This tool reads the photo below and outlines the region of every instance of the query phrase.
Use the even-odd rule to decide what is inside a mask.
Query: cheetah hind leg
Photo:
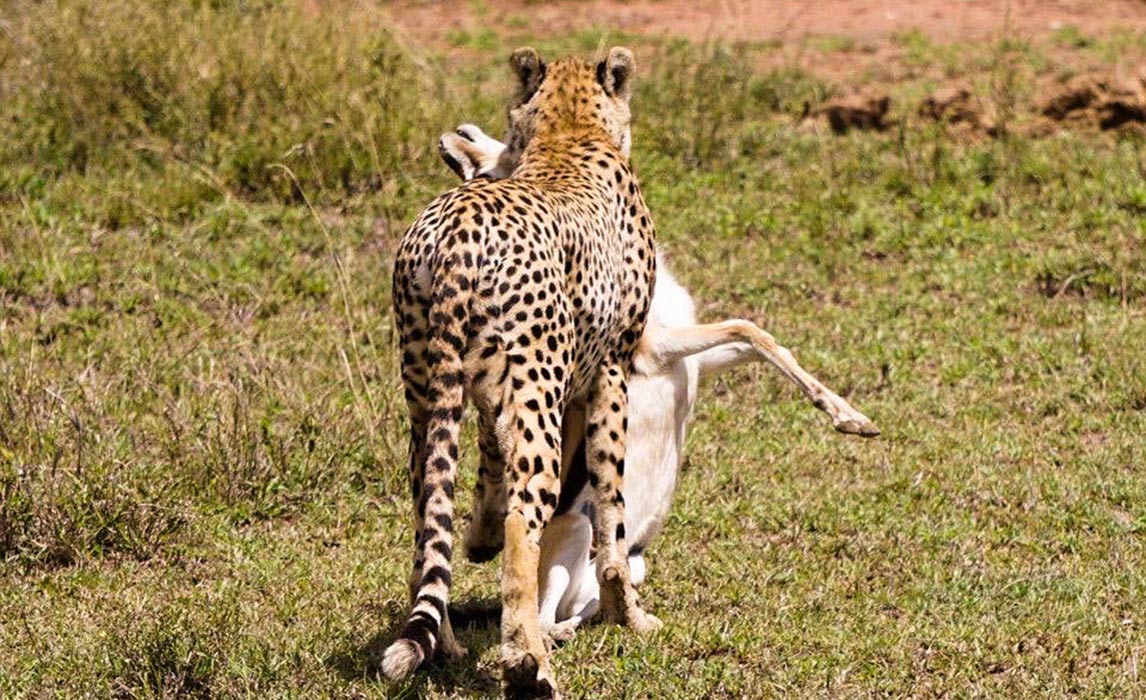
[[[501,651],[505,698],[550,699],[560,697],[549,659],[549,648],[540,626],[539,590],[540,543],[543,532],[557,505],[559,490],[561,408],[556,406],[545,413],[543,409],[499,411],[498,421],[505,421],[506,430],[498,430],[499,443],[509,465],[527,464],[533,469],[509,469],[505,482],[507,514],[504,523],[504,545],[501,580],[503,606],[501,623],[502,639]],[[518,391],[509,406],[546,406],[555,389],[555,382],[530,383],[525,376],[520,376]]]
[[[618,364],[612,364],[601,373],[590,399],[586,436],[587,465],[594,488],[597,519],[595,531],[597,542],[596,565],[600,591],[600,607],[605,618],[640,632],[654,631],[662,627],[661,621],[643,609],[631,578],[625,540],[623,484],[623,472],[626,444],[628,400],[626,383]]]
[[[441,657],[450,662],[456,662],[465,658],[468,654],[468,649],[463,646],[457,641],[448,615],[443,618],[440,630],[440,644],[437,654]]]
[[[507,509],[504,462],[497,439],[495,421],[482,415],[479,419],[479,445],[481,453],[481,463],[478,474],[472,515],[465,537],[465,551],[467,559],[478,564],[492,560],[504,548],[504,525]]]
[[[536,598],[539,545],[526,527],[525,519],[519,510],[514,511],[506,519],[506,547],[502,565],[503,610],[502,625],[502,654],[504,697],[510,700],[553,700],[559,698],[556,682],[548,660],[549,646],[540,633]]]

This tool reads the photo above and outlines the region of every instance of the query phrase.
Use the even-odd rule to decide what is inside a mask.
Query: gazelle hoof
[[[874,437],[880,435],[880,431],[876,425],[870,421],[845,420],[839,423],[834,426],[836,430],[841,433],[856,435],[867,438]]]

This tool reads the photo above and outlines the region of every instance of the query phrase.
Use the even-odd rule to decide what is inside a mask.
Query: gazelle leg
[[[736,319],[715,323],[676,328],[648,327],[634,363],[634,371],[650,375],[662,372],[676,362],[686,357],[697,355],[701,376],[715,374],[727,368],[751,361],[766,360],[801,389],[814,405],[830,415],[836,431],[868,437],[878,436],[879,430],[872,421],[802,368],[788,349],[782,346],[768,333],[750,321]]]

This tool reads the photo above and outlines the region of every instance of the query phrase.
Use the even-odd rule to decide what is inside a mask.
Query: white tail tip
[[[385,675],[392,680],[404,679],[413,673],[423,661],[423,653],[420,647],[413,641],[406,639],[398,639],[385,650],[382,662],[382,668]]]

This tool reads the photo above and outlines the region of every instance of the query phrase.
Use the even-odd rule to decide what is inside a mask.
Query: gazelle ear
[[[464,181],[472,180],[477,174],[477,163],[465,147],[465,141],[457,133],[444,133],[439,140],[439,154],[448,167],[460,178]]]
[[[609,50],[608,57],[597,65],[597,79],[609,96],[628,101],[631,94],[631,78],[635,68],[635,60],[631,51],[624,47],[614,47]]]
[[[537,90],[545,76],[546,66],[537,50],[531,47],[523,47],[516,50],[511,54],[509,62],[519,82],[520,89],[523,99],[527,100]]]
[[[502,168],[500,160],[507,147],[503,143],[487,135],[477,126],[470,124],[462,124],[454,132],[443,134],[439,140],[439,152],[444,162],[463,180],[470,180],[479,177],[494,179],[500,179],[508,175],[508,170]]]

